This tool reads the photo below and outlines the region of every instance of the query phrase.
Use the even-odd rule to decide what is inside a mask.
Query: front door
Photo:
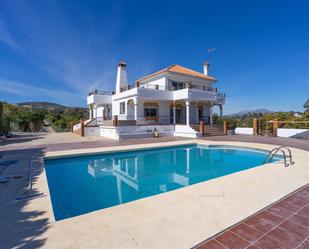
[[[183,124],[183,108],[181,107],[177,107],[176,110],[176,124]]]
[[[203,119],[204,117],[203,112],[203,108],[204,107],[200,106],[198,108],[198,124],[200,121],[204,121]]]

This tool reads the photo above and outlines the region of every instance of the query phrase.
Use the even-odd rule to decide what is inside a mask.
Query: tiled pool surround
[[[235,248],[239,249],[250,248],[297,248],[302,249],[309,248],[309,184],[307,185],[266,208],[242,221],[236,225],[213,237],[195,247],[197,249],[226,249]]]

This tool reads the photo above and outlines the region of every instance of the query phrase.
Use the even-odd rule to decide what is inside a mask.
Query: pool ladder
[[[268,160],[268,162],[272,162],[271,161],[275,155],[277,155],[278,152],[282,152],[283,156],[284,162],[285,167],[289,167],[287,166],[292,165],[295,163],[292,159],[292,154],[291,149],[285,146],[281,146],[272,149],[267,156],[264,161],[264,165]],[[290,163],[287,163],[287,158],[289,158]],[[287,150],[288,154],[287,156],[286,152]]]

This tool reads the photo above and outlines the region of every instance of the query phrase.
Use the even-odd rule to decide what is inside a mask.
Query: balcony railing
[[[93,91],[88,93],[88,96],[93,95],[106,95],[110,96],[116,93],[113,91],[105,91],[99,90],[95,90]]]
[[[187,83],[184,88],[176,88],[172,86],[160,86],[162,85],[148,83],[140,85],[138,82],[137,84],[129,85],[120,89],[120,92],[122,92],[136,88],[147,88],[157,90],[171,91],[175,91],[185,89],[194,89],[198,90],[211,92],[217,93],[217,94],[218,97],[225,97],[225,93],[218,93],[216,92],[218,92],[217,88],[208,87],[204,86],[196,85]],[[89,96],[94,94],[103,95],[114,95],[115,93],[115,91],[108,91],[94,90],[88,94]]]

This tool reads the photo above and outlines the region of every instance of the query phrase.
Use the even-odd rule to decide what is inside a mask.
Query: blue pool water
[[[55,219],[59,220],[132,201],[139,199],[173,190],[204,181],[254,167],[262,165],[267,154],[267,152],[256,150],[249,150],[233,147],[203,147],[196,145],[187,145],[187,146],[135,151],[131,152],[107,154],[46,160],[45,164],[48,182]]]

